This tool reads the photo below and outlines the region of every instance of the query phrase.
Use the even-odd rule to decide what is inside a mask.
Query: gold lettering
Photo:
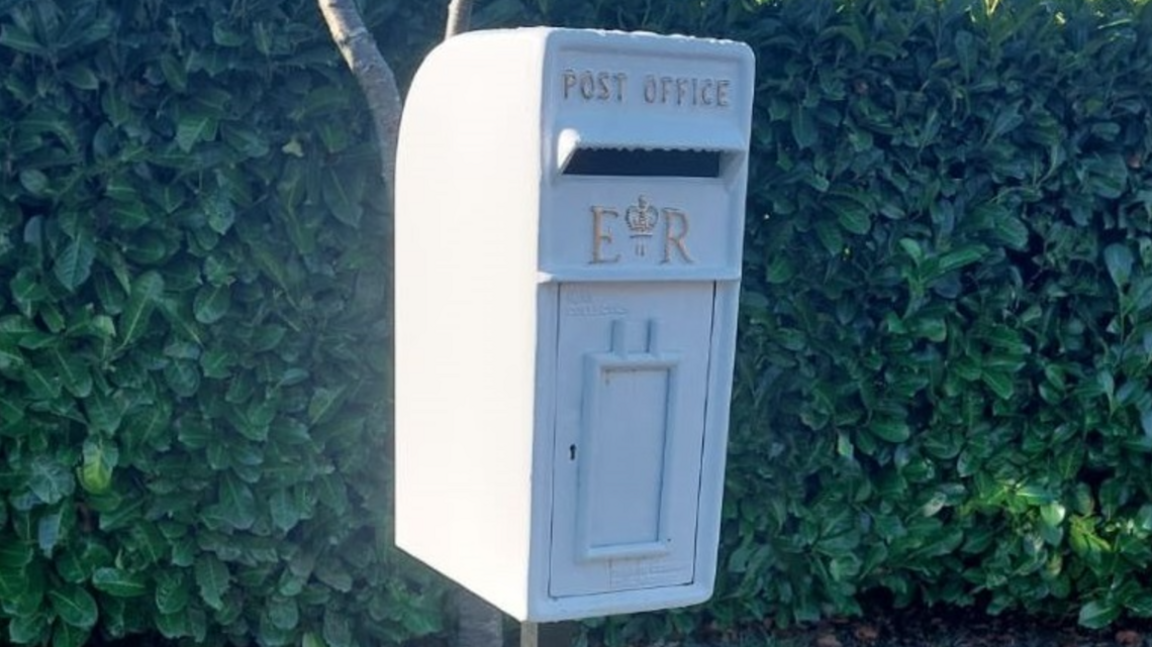
[[[582,96],[586,100],[592,99],[595,95],[595,81],[591,72],[584,72],[580,77],[580,88]]]
[[[647,74],[643,77],[641,94],[645,103],[650,105],[727,107],[731,105],[732,80],[707,77],[684,76],[680,77]],[[604,70],[577,70],[571,68],[563,70],[561,79],[563,100],[568,100],[579,96],[585,101],[626,103],[628,93],[628,74],[622,71]]]
[[[619,218],[618,211],[604,207],[594,206],[591,208],[593,223],[593,233],[592,264],[602,264],[617,263],[620,259],[619,253],[609,259],[603,256],[603,248],[605,244],[610,244],[614,241],[611,230],[605,227],[604,221],[605,217]]]
[[[597,81],[598,93],[597,98],[601,100],[607,100],[611,98],[611,89],[609,85],[610,75],[608,72],[599,72],[597,75]]]
[[[689,232],[689,218],[687,213],[678,209],[666,208],[662,210],[666,226],[663,257],[662,264],[672,263],[672,250],[674,246],[684,262],[691,263],[695,262],[689,253],[685,243],[685,239]],[[678,233],[673,231],[673,220],[678,220],[680,224]]]
[[[658,95],[658,91],[656,77],[652,75],[646,75],[644,82],[644,97],[646,102],[650,104],[655,103]]]
[[[627,77],[627,73],[619,72],[614,75],[616,83],[616,97],[618,102],[624,102],[625,88]]]
[[[571,69],[566,69],[563,74],[563,94],[566,101],[570,96],[571,90],[575,88],[577,84],[577,75],[575,71]]]
[[[729,107],[729,93],[730,81],[725,79],[723,80],[718,80],[716,92],[717,97],[716,102],[719,107]]]
[[[711,92],[714,88],[714,83],[712,79],[704,79],[700,93],[700,101],[703,105],[710,106],[714,103]]]

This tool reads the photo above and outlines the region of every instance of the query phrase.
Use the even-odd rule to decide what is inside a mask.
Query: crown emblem
[[[646,196],[640,195],[637,204],[628,208],[625,214],[625,223],[630,231],[631,238],[652,237],[659,218],[658,210],[650,204]]]

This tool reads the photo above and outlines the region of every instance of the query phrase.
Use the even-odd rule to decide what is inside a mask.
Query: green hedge
[[[744,39],[758,52],[758,79],[741,328],[720,575],[716,599],[701,608],[594,622],[599,638],[619,643],[773,618],[782,623],[859,610],[861,593],[882,593],[901,603],[945,603],[1074,615],[1096,627],[1124,614],[1152,616],[1152,392],[1152,180],[1145,168],[1152,150],[1152,9],[1124,1],[720,0],[686,3],[487,0],[477,7],[477,27],[540,23],[681,32]],[[388,224],[363,102],[335,53],[312,0],[0,0],[0,627],[12,643],[79,645],[94,631],[105,637],[154,632],[192,642],[329,645],[393,644],[443,629],[445,583],[390,547]],[[442,2],[363,2],[387,57],[405,80],[442,31]]]
[[[860,591],[885,589],[898,604],[978,604],[993,612],[1009,608],[1056,614],[1078,611],[1081,622],[1098,627],[1121,615],[1152,616],[1152,391],[1152,176],[1146,171],[1152,140],[1152,9],[1128,2],[862,2],[783,3],[739,33],[758,49],[760,67],[740,349],[727,516],[727,572],[715,610],[727,617],[813,618],[825,612],[855,610]]]
[[[1152,178],[1145,168],[1152,152],[1152,11],[1146,3],[1091,1],[784,0],[773,2],[666,3],[661,11],[644,2],[588,8],[588,3],[553,3],[565,12],[586,6],[570,23],[684,31],[746,40],[758,53],[758,75],[739,348],[720,579],[716,598],[704,608],[602,622],[602,636],[616,644],[773,618],[781,624],[859,610],[864,592],[902,605],[947,603],[1078,617],[1087,626],[1102,626],[1121,615],[1152,616],[1152,391]]]
[[[0,1],[0,492],[0,625],[11,643],[81,645],[93,629],[110,638],[146,631],[195,641],[340,646],[390,643],[441,628],[439,590],[390,547],[387,430],[389,419],[386,218],[372,138],[361,100],[323,26],[314,0],[169,1],[103,0]],[[441,30],[435,6],[375,1],[368,16],[406,74]]]

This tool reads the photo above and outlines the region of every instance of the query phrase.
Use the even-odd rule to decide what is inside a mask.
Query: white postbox
[[[450,39],[430,53],[413,82],[402,121],[396,190],[396,542],[400,547],[520,620],[543,622],[689,605],[710,598],[715,576],[735,338],[754,68],[752,52],[742,43],[650,34],[537,28],[470,33]]]

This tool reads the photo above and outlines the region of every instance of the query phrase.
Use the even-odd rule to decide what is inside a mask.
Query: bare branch
[[[449,38],[467,31],[470,29],[470,25],[473,0],[451,0],[449,4],[445,35],[445,39]]]
[[[352,0],[317,0],[332,37],[365,96],[373,122],[381,158],[381,174],[386,184],[390,205],[394,196],[394,185],[397,141],[402,108],[400,95],[393,71],[381,54],[373,37],[367,29],[357,8]]]

